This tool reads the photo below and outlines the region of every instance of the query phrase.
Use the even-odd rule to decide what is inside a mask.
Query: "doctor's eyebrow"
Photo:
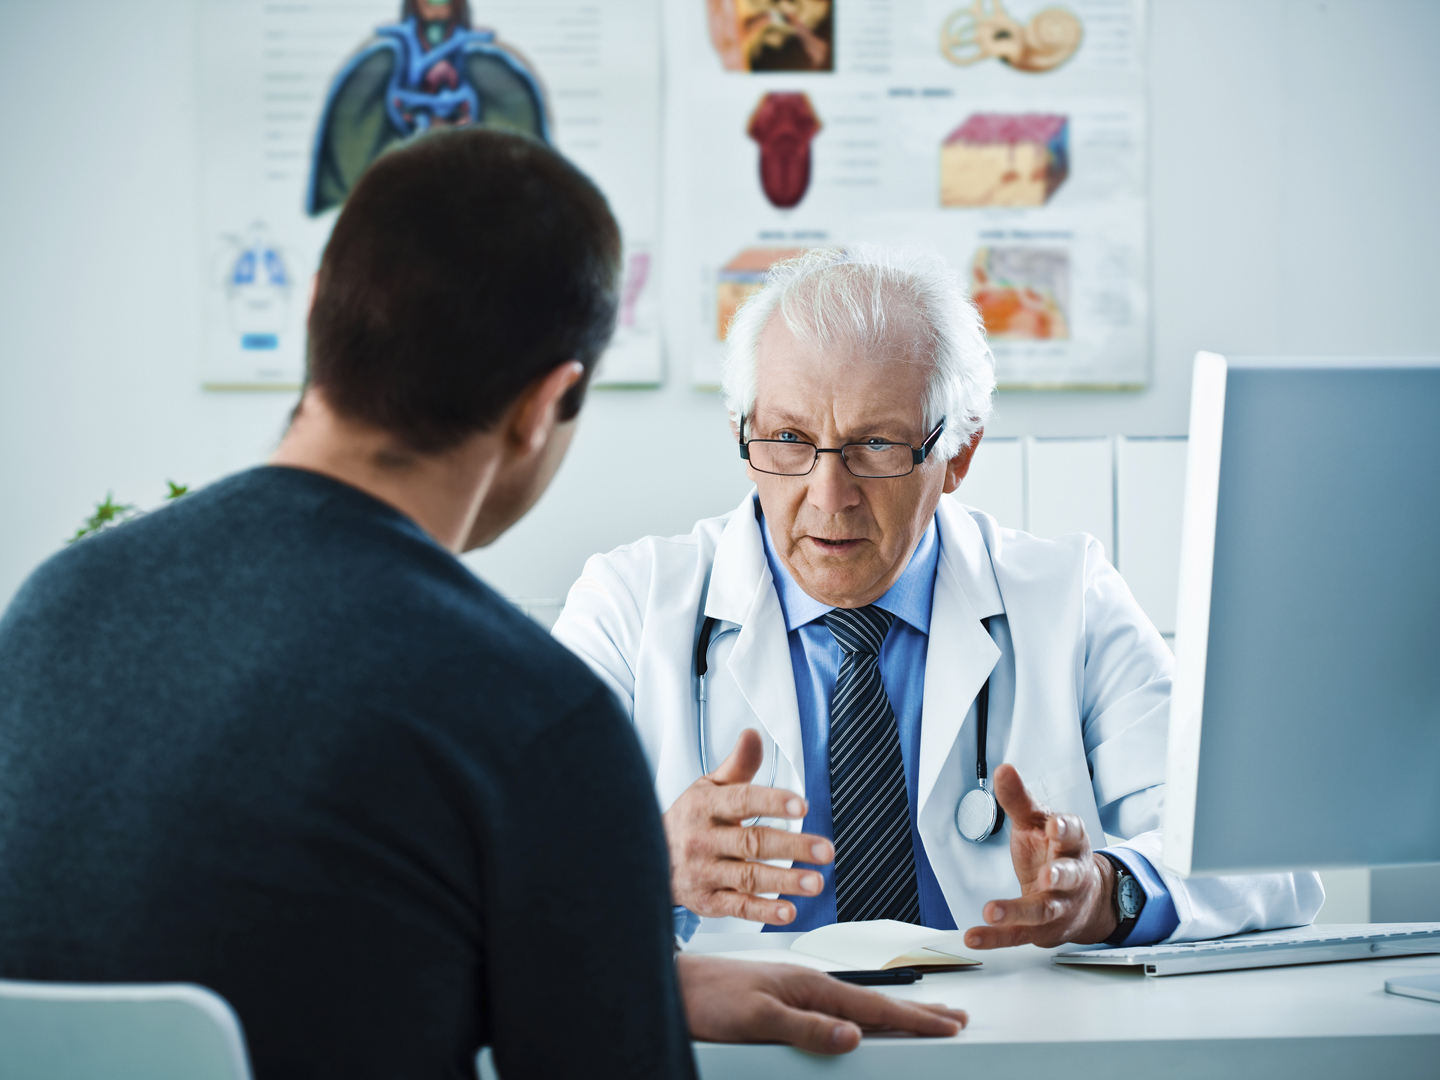
[[[884,432],[905,432],[913,426],[913,419],[905,419],[893,416],[869,420],[854,431],[840,435],[842,443]],[[808,428],[805,420],[783,409],[766,410],[763,427],[767,433],[780,429],[792,428],[812,438],[818,438]],[[752,414],[751,422],[757,433],[762,429],[760,411],[757,407]]]

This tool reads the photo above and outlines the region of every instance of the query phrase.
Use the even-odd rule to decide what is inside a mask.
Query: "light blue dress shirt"
[[[921,842],[916,819],[921,718],[931,602],[939,552],[937,527],[932,520],[898,581],[874,604],[896,616],[881,648],[879,661],[882,679],[897,722],[906,781],[922,923],[938,929],[957,929]],[[760,521],[768,561],[786,623],[798,701],[809,812],[803,823],[804,832],[833,839],[829,759],[829,709],[843,656],[823,617],[833,609],[806,594],[776,557],[766,521]],[[820,871],[825,887],[814,897],[787,896],[797,907],[794,923],[768,930],[805,931],[836,922],[837,912],[833,880],[834,864],[814,867],[796,863],[796,867]]]
[[[922,924],[937,929],[957,929],[922,842],[916,818],[921,726],[929,626],[939,553],[938,528],[932,519],[898,581],[874,604],[896,616],[879,653],[880,672],[897,722],[906,782]],[[823,618],[832,609],[806,594],[776,557],[766,521],[760,524],[767,558],[786,623],[799,708],[809,812],[802,825],[805,832],[833,839],[828,749],[829,739],[829,708],[843,655]],[[1146,891],[1146,905],[1124,944],[1135,945],[1163,940],[1173,932],[1179,921],[1172,899],[1156,871],[1143,856],[1124,848],[1108,852],[1124,863]],[[836,921],[833,864],[822,867],[796,863],[797,868],[815,869],[824,877],[824,888],[816,897],[788,897],[796,907],[796,918],[791,924],[766,930],[807,931]]]

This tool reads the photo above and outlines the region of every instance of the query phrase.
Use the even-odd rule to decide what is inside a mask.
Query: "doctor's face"
[[[941,494],[954,490],[967,470],[973,447],[968,446],[948,463],[933,456],[905,477],[859,478],[850,473],[838,454],[820,454],[813,470],[806,476],[779,476],[748,469],[756,485],[775,552],[807,595],[831,607],[856,608],[875,602],[898,579],[936,510]],[[769,324],[758,341],[756,404],[746,431],[747,439],[792,439],[828,449],[875,439],[920,446],[927,434],[922,402],[931,366],[925,358],[877,360],[850,352],[822,352],[802,346],[778,317]]]

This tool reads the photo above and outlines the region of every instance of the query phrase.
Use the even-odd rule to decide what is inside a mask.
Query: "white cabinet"
[[[966,477],[952,496],[962,503],[994,516],[1002,527],[1025,530],[1025,441],[1018,438],[983,438],[976,450]]]
[[[1187,442],[1184,438],[1121,438],[1116,441],[1117,566],[1138,602],[1162,634],[1174,634],[1179,574],[1179,552],[1184,500]]]
[[[985,438],[978,447],[968,474],[953,498],[993,515],[1001,525],[1048,538],[1082,531],[1097,538],[1130,587],[1139,604],[1163,635],[1174,634],[1187,447],[1185,437],[1026,438]]]
[[[1028,439],[1026,449],[1027,470],[1026,493],[1028,531],[1042,538],[1051,538],[1077,532],[1089,533],[1101,542],[1108,558],[1113,561],[1115,552],[1114,441],[1110,437],[1072,439]]]

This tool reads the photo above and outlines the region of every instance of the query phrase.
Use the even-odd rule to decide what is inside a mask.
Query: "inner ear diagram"
[[[798,205],[807,192],[811,176],[811,142],[822,129],[822,124],[807,95],[803,93],[772,92],[764,95],[748,121],[747,134],[760,145],[759,166],[761,185],[767,199],[777,208],[788,209]]]
[[[1064,63],[1077,51],[1083,36],[1082,24],[1077,16],[1065,8],[1053,7],[1038,12],[1024,25],[1005,10],[1002,0],[975,0],[970,6],[952,13],[944,22],[940,36],[940,50],[948,62],[965,67],[993,57],[1017,70],[1034,73],[1050,71]]]
[[[317,130],[305,207],[312,217],[342,203],[367,167],[390,145],[433,127],[477,125],[522,133],[549,142],[548,106],[538,76],[521,55],[499,41],[493,29],[472,29],[467,0],[403,0],[400,22],[379,26],[373,37],[347,61],[333,80]]]

